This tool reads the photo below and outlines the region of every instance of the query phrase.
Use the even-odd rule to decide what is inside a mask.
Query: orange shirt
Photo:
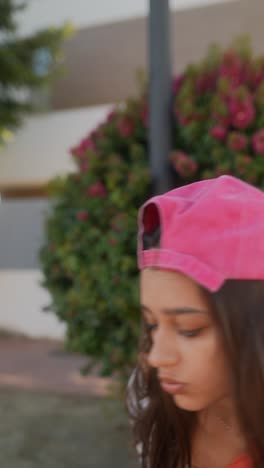
[[[245,454],[243,455],[242,455],[238,458],[232,463],[227,467],[229,468],[253,468],[253,464],[252,460],[250,456],[246,454]]]

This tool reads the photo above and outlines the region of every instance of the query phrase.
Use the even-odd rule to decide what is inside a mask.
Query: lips
[[[159,377],[162,382],[164,382],[174,384],[182,384],[184,383],[173,378],[164,376],[161,376]]]
[[[162,378],[161,376],[160,380],[160,384],[163,390],[172,395],[183,393],[184,391],[185,384],[181,382],[175,380],[171,378],[166,377]]]

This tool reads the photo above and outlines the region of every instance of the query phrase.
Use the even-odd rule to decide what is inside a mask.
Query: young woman
[[[138,364],[128,387],[128,408],[134,424],[135,440],[140,451],[141,467],[146,468],[264,468],[264,193],[257,189],[231,176],[222,176],[215,179],[198,182],[152,198],[144,204],[139,213],[138,261],[140,270],[140,298],[142,313],[142,331]]]

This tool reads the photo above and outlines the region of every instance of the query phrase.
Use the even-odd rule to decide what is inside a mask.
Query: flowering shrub
[[[207,57],[199,64],[189,66],[185,72],[174,80],[174,89],[173,150],[171,156],[171,161],[175,169],[181,178],[181,183],[190,182],[201,179],[214,177],[224,174],[233,174],[264,189],[264,56],[253,58],[249,43],[244,39],[223,52],[216,46],[211,48]]]
[[[136,235],[136,220],[138,207],[150,193],[150,178],[147,159],[146,122],[146,111],[144,99],[137,99],[117,107],[107,117],[106,121],[88,135],[75,147],[70,150],[77,167],[77,172],[51,182],[51,193],[54,197],[52,212],[47,221],[46,229],[47,237],[46,245],[40,250],[45,279],[44,284],[51,292],[52,300],[51,308],[61,320],[67,323],[67,345],[71,350],[78,351],[101,360],[103,374],[109,374],[116,370],[128,371],[135,354],[139,320],[137,300]]]
[[[104,375],[115,371],[128,372],[135,357],[139,318],[137,290],[136,243],[136,225],[137,209],[150,194],[150,176],[148,166],[147,124],[148,116],[145,95],[115,108],[107,117],[106,121],[82,140],[71,152],[77,167],[76,172],[52,182],[53,205],[51,213],[47,219],[46,234],[47,240],[41,251],[41,258],[45,279],[44,284],[50,291],[52,298],[51,308],[67,325],[67,343],[69,348],[81,352],[101,361]],[[171,163],[178,176],[178,185],[222,174],[232,174],[264,188],[264,57],[254,59],[246,43],[238,47],[222,52],[216,47],[212,48],[205,60],[198,64],[189,66],[185,72],[173,81],[173,149],[170,156]]]

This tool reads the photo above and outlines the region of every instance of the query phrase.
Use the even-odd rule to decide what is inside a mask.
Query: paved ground
[[[0,339],[0,388],[16,388],[28,390],[41,391],[63,394],[71,394],[97,396],[103,396],[107,394],[107,389],[111,383],[110,379],[106,379],[99,376],[97,370],[93,371],[89,376],[85,376],[80,375],[80,369],[87,363],[87,359],[77,354],[66,353],[61,342],[57,341],[41,339],[42,340],[33,340],[20,337],[6,337],[2,336]]]
[[[136,468],[137,464],[132,446],[127,417],[124,410],[123,403],[107,396],[107,387],[110,381],[95,374],[86,377],[80,376],[79,369],[87,362],[81,356],[64,353],[60,343],[46,340],[25,340],[21,338],[0,338],[0,468]]]

